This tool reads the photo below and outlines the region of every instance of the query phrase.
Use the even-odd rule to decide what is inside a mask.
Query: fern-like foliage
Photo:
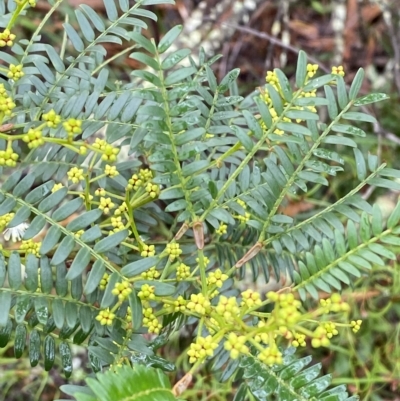
[[[135,401],[156,401],[160,400],[171,401],[175,401],[176,399],[171,390],[167,376],[159,370],[147,368],[139,365],[132,368],[126,366],[119,368],[115,371],[109,371],[105,373],[98,373],[95,378],[87,378],[88,387],[84,387],[68,385],[62,386],[63,392],[67,394],[75,397],[76,401],[95,401],[99,400],[106,401],[122,401],[126,400]]]
[[[254,396],[256,400],[265,401],[273,399],[289,401],[315,401],[319,400],[330,401],[355,401],[359,399],[357,396],[349,396],[345,386],[337,386],[328,390],[332,378],[330,374],[326,375],[320,376],[321,367],[320,363],[307,367],[311,362],[312,358],[308,356],[299,359],[294,354],[294,349],[290,348],[286,350],[284,360],[282,365],[269,368],[262,364],[253,357],[247,357],[243,358],[240,365],[243,369],[243,377],[245,380],[245,385],[238,391],[242,392],[236,398],[238,401],[246,399],[245,394],[248,390]]]

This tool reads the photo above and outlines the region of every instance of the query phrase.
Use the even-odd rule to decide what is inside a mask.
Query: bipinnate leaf
[[[135,364],[133,368],[126,365],[115,370],[110,370],[104,373],[97,373],[96,378],[88,378],[86,381],[90,389],[83,387],[79,388],[76,386],[62,386],[61,388],[66,394],[75,396],[76,401],[122,401],[126,400],[135,401],[177,401],[172,392],[170,384],[166,375],[160,370]]]

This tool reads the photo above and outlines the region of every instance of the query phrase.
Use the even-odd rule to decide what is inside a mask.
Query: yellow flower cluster
[[[210,263],[210,259],[206,256],[204,256],[204,266],[207,267]],[[198,264],[199,262],[200,261],[198,257],[195,259]]]
[[[35,242],[31,239],[25,241],[24,242],[23,240],[20,246],[20,250],[25,252],[25,254],[32,254],[38,257],[40,257],[40,253],[39,253],[41,245],[41,242]]]
[[[127,323],[131,323],[132,321],[132,312],[130,306],[128,306],[125,318],[125,320]]]
[[[147,182],[145,189],[146,191],[149,195],[153,199],[158,197],[160,193],[160,189],[159,185],[155,184],[149,182],[148,184]]]
[[[153,173],[151,170],[147,169],[140,169],[138,174],[133,174],[132,177],[128,180],[128,184],[126,188],[127,191],[132,190],[132,189],[136,191],[141,187],[145,187],[148,193],[155,192],[158,197],[159,191],[159,187],[154,184],[149,183],[153,177]],[[153,198],[156,196],[152,196]]]
[[[156,250],[155,252],[155,247],[156,246],[152,245],[143,244],[142,247],[141,256],[144,257],[148,257],[155,256]]]
[[[184,280],[189,277],[190,277],[190,267],[184,264],[185,263],[180,263],[177,267],[176,274],[177,280],[180,281]]]
[[[221,273],[223,272],[219,269],[218,269],[214,272],[212,272],[208,274],[207,280],[207,284],[210,285],[214,285],[219,288],[221,288],[223,284],[223,282],[227,280],[229,277],[228,275]]]
[[[17,161],[19,157],[17,153],[15,153],[10,147],[5,150],[6,151],[0,150],[0,166],[2,166],[15,167]]]
[[[298,346],[305,347],[306,345],[306,340],[305,342],[306,336],[303,334],[294,332],[293,334],[293,338],[294,338],[291,344],[295,347],[300,347]]]
[[[307,77],[310,78],[314,77],[319,67],[318,64],[308,64],[306,68],[307,70]]]
[[[238,336],[233,332],[231,332],[228,336],[228,337],[224,344],[224,348],[228,351],[230,351],[230,357],[233,359],[237,359],[240,355],[241,354],[248,354],[249,352],[249,348],[245,345],[246,341],[246,337],[244,336]]]
[[[205,315],[205,314],[210,312],[211,308],[211,304],[209,300],[210,299],[205,298],[203,294],[199,293],[200,294],[192,294],[189,301],[186,306],[188,310],[192,311],[200,315]]]
[[[0,231],[2,231],[10,222],[14,217],[15,215],[15,213],[8,213],[1,216],[0,217]]]
[[[240,309],[237,303],[237,301],[236,297],[228,297],[221,295],[219,299],[218,305],[216,306],[215,310],[219,316],[223,317],[226,323],[232,323],[234,322],[234,318],[238,316],[240,312]]]
[[[168,243],[166,247],[166,252],[168,253],[170,260],[173,260],[181,255],[182,251],[178,243]]]
[[[101,188],[99,188],[95,190],[94,194],[95,196],[104,197],[106,196],[106,192],[105,189]]]
[[[162,325],[158,320],[154,313],[153,314],[153,309],[150,307],[143,309],[143,326],[148,328],[148,332],[151,333],[159,334],[162,327]]]
[[[244,215],[239,214],[237,215],[233,215],[234,218],[238,220],[239,220],[240,223],[246,223],[250,218],[250,213],[246,212],[245,211]],[[247,209],[247,205],[246,204],[243,200],[239,199],[236,202],[244,209],[246,210]]]
[[[127,191],[132,190],[132,189],[136,191],[144,184],[137,174],[133,174],[131,178],[128,181],[128,183],[126,189]]]
[[[352,320],[350,326],[351,324],[352,330],[355,334],[356,333],[359,331],[362,323],[362,320],[358,320],[356,321]]]
[[[4,84],[0,84],[0,117],[3,112],[3,115],[7,115],[7,116],[11,115],[12,111],[16,106],[16,105],[13,100],[10,96],[8,96],[7,92],[4,86]]]
[[[310,312],[301,311],[301,304],[292,293],[284,293],[268,292],[265,303],[274,303],[272,311],[267,313],[261,318],[258,308],[264,304],[259,293],[250,289],[242,292],[240,301],[235,297],[228,297],[220,295],[217,305],[212,305],[209,298],[200,293],[191,295],[190,300],[186,301],[182,298],[175,305],[175,312],[183,311],[187,314],[194,314],[203,318],[204,328],[217,339],[225,338],[224,347],[233,359],[237,358],[242,354],[248,354],[250,344],[258,351],[257,358],[262,362],[269,365],[281,364],[283,356],[278,346],[281,340],[287,341],[296,347],[304,347],[308,336],[313,347],[328,346],[332,337],[338,334],[337,325],[324,317],[327,313],[348,312],[346,303],[342,301],[340,295],[333,294],[328,300],[324,300],[318,308]],[[189,349],[188,353],[191,363],[205,359],[209,356],[203,352],[199,353],[204,347],[199,347],[198,340]],[[259,320],[257,326],[248,326],[242,330],[240,328],[244,321],[243,316],[258,316]],[[347,324],[339,324],[343,327],[351,327],[355,332],[360,329],[361,319]],[[166,310],[172,310],[170,303],[165,305]],[[315,329],[309,328],[310,323]],[[315,320],[322,317],[322,321]]]
[[[104,274],[99,284],[100,291],[101,290],[105,290],[106,287],[109,281],[109,275],[108,273],[104,273]]]
[[[4,47],[7,46],[11,47],[13,44],[14,39],[15,41],[16,35],[11,33],[9,29],[4,29],[4,31],[0,33],[0,47]]]
[[[331,73],[335,75],[339,75],[343,77],[345,74],[343,66],[334,66],[332,67],[332,71]]]
[[[187,353],[189,357],[189,362],[194,363],[198,360],[213,356],[214,354],[214,350],[218,347],[218,343],[214,341],[210,335],[206,337],[197,337],[196,342],[191,344],[189,349]]]
[[[115,217],[111,217],[111,223],[114,228],[114,229],[111,231],[115,233],[116,232],[123,230],[125,227],[124,223],[122,222],[122,218],[121,216],[117,216]]]
[[[102,139],[96,138],[95,142],[92,146],[96,149],[101,153],[102,153],[102,160],[111,162],[115,162],[117,158],[118,152],[119,154],[119,149],[114,147],[106,142],[106,141]]]
[[[153,176],[153,172],[151,170],[147,169],[140,169],[139,174],[139,176],[142,181],[143,182],[147,182],[152,180]]]
[[[65,186],[61,183],[56,183],[58,184],[54,184],[54,185],[51,191],[53,192],[51,193],[53,193],[64,187]]]
[[[350,305],[345,302],[341,298],[340,294],[336,293],[329,298],[327,299],[321,299],[320,301],[320,305],[325,308],[324,309],[326,313],[333,312],[346,312],[350,310]]]
[[[116,168],[116,166],[111,166],[107,164],[105,167],[105,171],[104,172],[106,176],[111,177],[115,177],[119,175],[119,173]]]
[[[125,202],[124,202],[115,210],[114,215],[118,216],[127,211],[127,206]]]
[[[174,302],[174,312],[181,312],[186,310],[187,301],[181,296],[179,296]]]
[[[262,90],[261,97],[268,106],[271,117],[273,123],[282,122],[290,122],[291,120],[286,117],[281,118],[278,114],[273,105],[273,103],[268,91]],[[278,76],[275,71],[268,71],[266,77],[266,82],[273,86],[273,87],[281,97],[284,106],[287,106],[287,102],[284,97],[282,89],[279,82]],[[318,64],[308,64],[306,68],[306,81],[314,77],[318,69]],[[300,97],[315,97],[317,91],[313,90],[308,92],[303,92],[297,95]],[[294,106],[292,110],[308,110],[316,113],[315,107],[306,107]],[[274,134],[281,135],[285,132],[278,128],[274,130]],[[267,127],[263,121],[260,121],[261,126],[264,130],[268,130],[271,127]],[[296,119],[296,122],[301,122],[301,119]]]
[[[23,77],[24,76],[24,72],[22,71],[23,65],[21,64],[17,65],[11,64],[9,66],[9,70],[7,74],[7,76],[8,78],[13,80],[16,81]]]
[[[112,323],[115,317],[115,314],[113,313],[108,309],[107,309],[99,312],[100,313],[96,316],[96,320],[100,322],[101,325],[106,325],[110,326]]]
[[[54,109],[51,109],[48,113],[44,113],[42,116],[42,120],[46,122],[46,125],[50,128],[56,128],[57,126],[61,121],[61,116],[57,114],[56,113]]]
[[[132,289],[129,282],[128,281],[124,281],[120,283],[116,283],[114,289],[112,290],[112,294],[118,297],[119,302],[121,302],[125,301],[132,291]]]
[[[145,301],[150,300],[154,300],[155,298],[155,293],[154,295],[155,289],[155,287],[148,284],[145,284],[141,286],[141,291],[139,291],[138,296],[140,299]]]
[[[42,137],[42,131],[39,129],[29,129],[27,133],[23,136],[22,140],[26,143],[27,143],[29,149],[34,149],[44,144],[44,141]]]
[[[221,223],[219,227],[216,229],[216,233],[221,236],[227,233],[227,225],[222,223]]]
[[[259,293],[254,291],[250,289],[247,290],[241,293],[242,298],[241,305],[242,306],[246,305],[245,306],[250,309],[251,308],[261,305],[262,301],[261,302],[261,297]]]
[[[283,356],[281,352],[279,350],[276,344],[272,343],[267,347],[265,348],[256,356],[262,362],[268,365],[281,364],[282,364],[283,360]]]
[[[84,230],[78,230],[78,231],[74,233],[74,237],[78,239],[84,234]]]
[[[144,279],[149,280],[153,280],[159,277],[160,276],[160,272],[156,270],[155,266],[153,267],[151,267],[148,271],[141,273],[141,277]]]
[[[296,324],[302,317],[302,315],[299,309],[301,306],[301,302],[295,299],[293,294],[291,293],[286,294],[284,293],[279,294],[275,292],[270,292],[267,294],[267,298],[275,303],[275,307],[273,311],[269,320],[269,323],[276,322],[277,326],[291,326]]]
[[[79,182],[84,180],[83,169],[80,169],[76,167],[73,167],[67,172],[68,180],[75,184],[79,183]]]
[[[68,139],[70,141],[72,141],[75,135],[82,133],[82,128],[81,130],[82,122],[83,121],[72,118],[69,119],[62,124],[64,128],[67,133]]]
[[[112,201],[111,198],[107,198],[101,197],[100,200],[99,210],[103,210],[104,214],[109,214],[111,209],[115,207],[115,205]]]

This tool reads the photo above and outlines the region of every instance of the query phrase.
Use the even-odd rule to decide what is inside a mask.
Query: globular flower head
[[[64,185],[61,183],[56,183],[58,184],[54,184],[54,185],[51,191],[53,192],[51,193],[53,193],[59,190],[60,189],[64,188]]]
[[[360,329],[362,322],[362,320],[356,320],[358,321],[353,320],[350,324],[352,328],[352,331],[355,333],[357,333]]]
[[[122,221],[122,217],[120,216],[115,216],[111,217],[111,223],[114,228],[114,230],[120,231],[124,229],[125,227],[124,223]]]
[[[20,250],[21,250],[25,252],[25,254],[32,254],[38,257],[40,256],[40,252],[41,242],[35,242],[31,239],[30,239],[26,241],[22,241],[21,245],[20,246]]]
[[[2,32],[0,32],[0,47],[4,47],[6,46],[11,47],[13,44],[14,39],[15,41],[16,35],[11,33],[9,29],[4,29],[4,31]]]
[[[218,347],[218,343],[214,341],[210,335],[206,337],[197,337],[196,342],[191,344],[189,349],[187,353],[189,357],[189,362],[194,363],[199,360],[204,360],[208,357],[212,357],[214,354],[214,350]]]
[[[141,286],[141,291],[139,291],[138,296],[141,300],[154,300],[155,298],[155,293],[154,295],[155,290],[155,287],[148,284],[145,284]]]
[[[84,179],[83,169],[79,169],[78,167],[73,167],[67,172],[68,180],[75,184],[79,183],[79,181],[83,181]]]
[[[139,174],[139,176],[143,183],[144,182],[148,182],[152,180],[153,176],[153,172],[151,170],[147,169],[140,169]]]
[[[108,273],[104,273],[104,274],[99,284],[99,288],[102,290],[106,290],[105,289],[108,283],[109,279],[109,275]]]
[[[218,314],[219,315],[224,318],[227,323],[231,323],[234,321],[234,317],[238,316],[240,312],[240,308],[238,307],[237,300],[235,297],[228,297],[221,295],[219,299],[219,301],[216,307],[215,306],[215,310]]]
[[[63,123],[63,126],[66,132],[69,139],[72,140],[75,135],[82,133],[82,121],[77,119],[71,118],[69,119]]]
[[[316,73],[319,67],[318,64],[307,64],[307,68],[306,66],[307,72],[307,76],[308,78],[312,78]]]
[[[48,112],[43,114],[42,116],[42,120],[46,122],[47,126],[50,128],[55,128],[61,121],[61,116],[57,114],[56,113],[54,109],[52,109]]]
[[[145,189],[149,196],[154,199],[158,197],[160,193],[160,186],[156,184],[150,182],[146,184]]]
[[[282,364],[283,360],[283,356],[279,349],[278,348],[275,343],[270,343],[268,347],[266,347],[263,351],[258,354],[257,358],[264,363],[268,365],[272,365],[277,364],[277,365]]]
[[[330,344],[329,337],[328,339],[326,328],[320,325],[314,330],[311,342],[311,345],[315,348],[324,347],[328,347]]]
[[[142,247],[141,256],[144,257],[150,257],[155,255],[156,254],[155,247],[156,246],[152,245],[143,244]]]
[[[124,281],[120,283],[116,283],[114,289],[112,290],[112,294],[116,296],[117,296],[119,301],[122,302],[127,299],[127,298],[132,291],[132,289],[129,282],[128,281]]]
[[[239,336],[234,333],[234,332],[230,332],[224,344],[224,348],[228,351],[230,351],[230,357],[233,359],[237,359],[240,355],[241,354],[248,354],[249,352],[249,348],[245,345],[246,341],[246,337],[244,336]]]
[[[168,254],[170,259],[173,260],[181,255],[182,251],[178,243],[168,243],[166,247],[166,251]]]
[[[291,344],[295,347],[300,347],[298,346],[305,347],[306,345],[306,337],[304,334],[298,333],[295,332],[293,336],[294,337],[292,342]]]
[[[127,207],[126,203],[124,202],[115,210],[114,214],[115,216],[119,216],[120,215],[128,210]]]
[[[262,303],[260,293],[254,291],[250,289],[247,290],[241,293],[242,298],[241,305],[241,306],[245,306],[248,308],[252,308],[261,304]]]
[[[208,275],[207,280],[207,284],[211,286],[215,285],[216,287],[221,288],[223,284],[223,282],[227,280],[230,277],[222,272],[220,269],[218,269],[214,271],[216,272],[210,272]]]
[[[343,66],[339,65],[341,66],[334,66],[332,67],[332,71],[331,73],[335,75],[337,75],[344,76],[345,74]]]
[[[119,175],[119,173],[116,168],[116,166],[111,166],[107,164],[105,167],[105,171],[104,172],[106,176],[111,177],[115,177]]]
[[[144,279],[148,280],[152,280],[156,279],[160,276],[160,272],[156,270],[155,265],[148,270],[148,271],[141,273],[141,277]]]
[[[115,207],[115,205],[112,201],[111,198],[107,198],[101,197],[100,200],[99,210],[103,210],[104,214],[109,214],[111,209]]]
[[[21,64],[17,65],[11,64],[9,66],[9,70],[7,74],[7,76],[8,78],[13,80],[16,81],[23,77],[24,76],[24,72],[22,71],[23,65]]]
[[[184,264],[185,263],[180,263],[177,267],[176,274],[177,280],[180,281],[190,277],[190,267]]]
[[[221,223],[219,227],[217,228],[215,232],[219,235],[221,236],[227,233],[227,226],[228,225]]]
[[[2,231],[10,222],[14,217],[15,215],[15,213],[11,212],[6,214],[5,214],[2,216],[0,216],[0,231]],[[6,239],[7,242],[10,239]]]
[[[15,167],[19,156],[18,154],[14,152],[12,148],[8,148],[4,151],[0,149],[0,166],[2,166]]]
[[[99,321],[101,325],[108,325],[108,326],[112,325],[113,321],[115,317],[115,314],[109,311],[111,310],[107,309],[99,312],[95,319]]]
[[[16,105],[11,96],[9,96],[4,86],[4,84],[0,84],[0,110],[3,114],[8,116],[12,114],[12,110],[16,107]]]
[[[198,294],[192,294],[189,301],[186,306],[189,311],[192,311],[200,315],[205,315],[210,312],[211,303],[210,303],[209,299],[204,296],[204,295],[200,293]]]
[[[27,133],[23,136],[22,140],[27,143],[27,144],[30,149],[34,149],[44,144],[44,141],[42,135],[42,131],[39,129],[29,129]]]
[[[143,309],[143,326],[148,328],[148,332],[151,333],[159,334],[162,328],[162,324],[158,321],[157,317],[154,315],[153,311],[154,310],[150,307]]]

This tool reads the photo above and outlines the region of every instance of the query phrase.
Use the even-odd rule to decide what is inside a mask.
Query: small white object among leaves
[[[5,241],[10,241],[10,237],[13,243],[14,242],[20,241],[23,236],[29,225],[28,223],[22,223],[14,227],[5,229],[3,233]]]

